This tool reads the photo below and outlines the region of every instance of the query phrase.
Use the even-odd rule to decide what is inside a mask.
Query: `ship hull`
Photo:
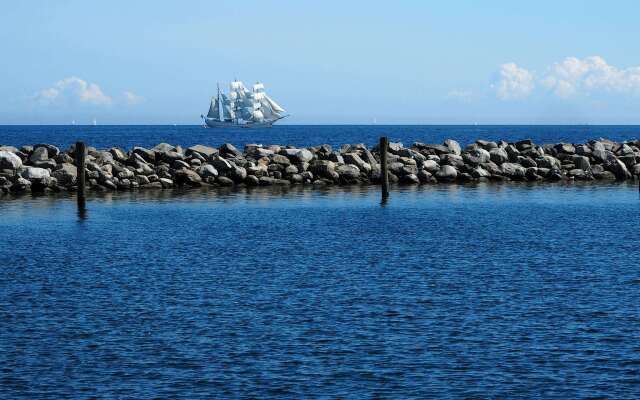
[[[208,118],[205,118],[206,127],[213,128],[271,128],[274,121],[255,123],[251,122],[243,124],[239,124],[234,122],[223,122]]]

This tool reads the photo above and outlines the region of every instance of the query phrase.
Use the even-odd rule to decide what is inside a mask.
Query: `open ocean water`
[[[89,196],[86,215],[79,215],[74,198],[65,195],[0,199],[0,399],[112,398],[598,398],[634,399],[640,397],[640,251],[637,238],[640,225],[640,197],[636,184],[519,184],[435,185],[393,189],[388,204],[381,206],[377,187],[353,187],[316,190],[297,187],[230,190],[147,191]],[[0,144],[52,143],[64,147],[80,138],[97,147],[171,144],[270,143],[312,144],[375,143],[381,133],[406,143],[454,138],[465,144],[479,138],[579,142],[602,136],[618,140],[640,137],[640,127],[432,127],[282,126],[271,130],[230,133],[191,127],[97,127],[0,127]]]

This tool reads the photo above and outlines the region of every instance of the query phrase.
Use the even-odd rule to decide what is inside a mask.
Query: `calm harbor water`
[[[0,126],[0,145],[20,146],[25,144],[48,143],[65,148],[79,140],[84,140],[89,145],[99,148],[109,148],[115,146],[129,149],[134,146],[152,147],[161,142],[185,146],[200,144],[218,146],[226,142],[232,143],[240,148],[249,143],[274,144],[302,146],[313,146],[327,143],[337,147],[346,143],[365,143],[369,145],[377,144],[380,136],[386,135],[393,141],[399,141],[409,145],[416,141],[441,143],[444,139],[451,138],[465,144],[471,143],[478,139],[514,141],[529,138],[539,143],[560,142],[576,143],[604,137],[613,140],[628,140],[640,138],[640,126],[600,126],[590,125],[536,126],[514,125],[481,126],[429,125],[276,125],[270,129],[239,129],[231,130],[205,129],[200,126],[99,126],[59,126]]]
[[[307,398],[311,397],[378,398],[638,398],[640,394],[640,249],[636,241],[640,218],[640,199],[636,185],[494,185],[441,185],[393,190],[389,204],[380,206],[378,190],[359,187],[327,190],[263,189],[234,191],[144,192],[104,195],[88,199],[86,219],[79,218],[74,198],[28,197],[0,202],[0,398]]]

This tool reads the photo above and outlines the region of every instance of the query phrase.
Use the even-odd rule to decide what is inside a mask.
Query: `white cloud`
[[[445,98],[451,100],[455,100],[463,103],[467,103],[471,101],[473,98],[473,93],[471,90],[463,89],[455,89],[453,90],[452,90],[447,94]]]
[[[144,101],[144,98],[130,91],[125,91],[123,94],[125,101],[128,105],[135,105],[140,103]]]
[[[520,67],[514,62],[502,64],[500,67],[498,82],[494,85],[498,98],[503,100],[522,99],[528,97],[535,87],[534,76],[530,71]]]
[[[553,65],[545,77],[541,80],[541,84],[558,97],[567,98],[582,94],[588,94],[593,91],[601,90],[614,93],[625,94],[640,93],[640,67],[632,67],[623,69],[610,65],[600,56],[594,56],[581,59],[574,57],[568,57],[564,60]]]
[[[73,76],[57,81],[52,87],[41,90],[35,96],[36,100],[40,101],[46,104],[54,103],[64,97],[75,99],[83,103],[87,103],[97,105],[110,105],[112,102],[112,98],[104,93],[97,84],[88,82],[78,77]]]

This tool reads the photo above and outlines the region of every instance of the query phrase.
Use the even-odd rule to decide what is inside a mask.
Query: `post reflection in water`
[[[87,219],[86,199],[85,196],[81,195],[77,197],[77,212],[79,220],[79,222],[82,222]]]

